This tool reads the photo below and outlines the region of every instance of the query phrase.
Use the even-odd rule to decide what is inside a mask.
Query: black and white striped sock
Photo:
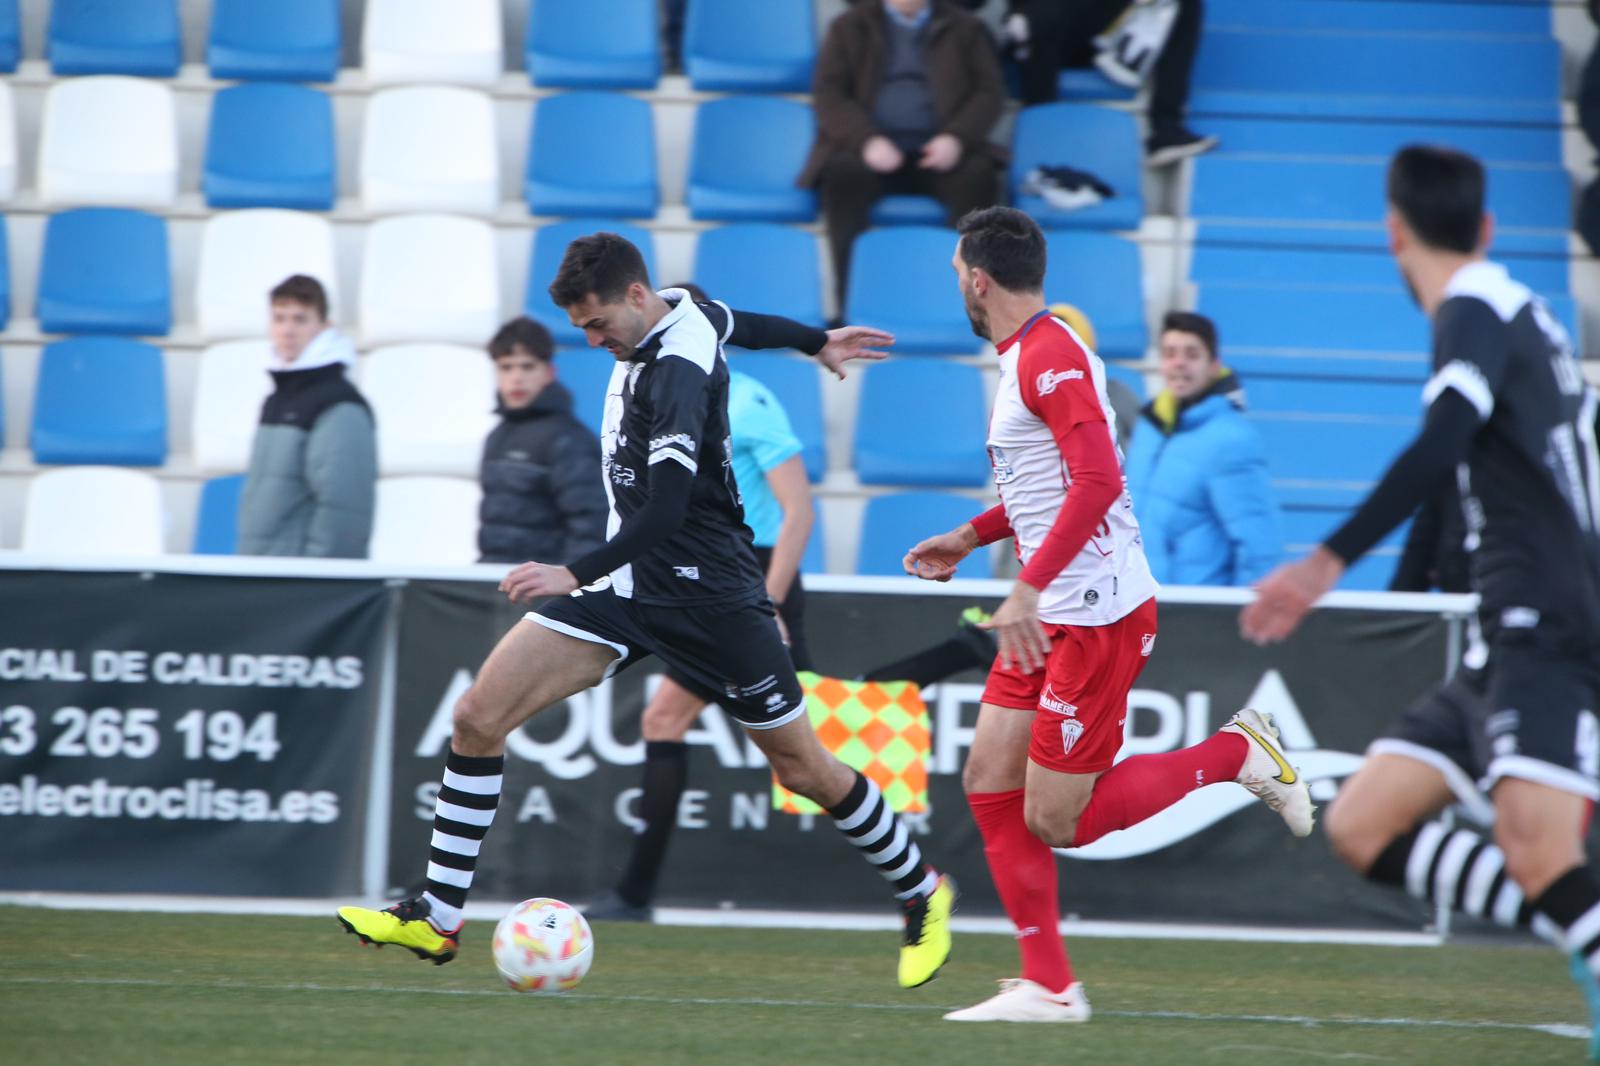
[[[1528,927],[1535,919],[1534,908],[1526,901],[1520,888],[1507,876],[1504,855],[1498,847],[1478,833],[1465,829],[1448,830],[1438,822],[1429,822],[1391,842],[1366,874],[1373,881],[1401,886],[1415,899],[1436,903],[1443,902],[1455,910],[1508,928]]]
[[[1573,868],[1552,883],[1533,903],[1540,913],[1549,917],[1561,929],[1563,945],[1569,954],[1583,956],[1593,974],[1600,978],[1600,882],[1587,866],[1581,865]]]
[[[843,800],[828,811],[835,825],[895,889],[896,897],[902,900],[931,894],[937,883],[937,875],[923,863],[919,847],[911,837],[906,826],[889,806],[876,784],[858,772],[853,787]]]
[[[429,903],[432,922],[444,932],[460,926],[461,915],[472,880],[483,839],[494,818],[503,782],[504,756],[472,757],[449,751],[442,786],[437,797],[424,899]]]

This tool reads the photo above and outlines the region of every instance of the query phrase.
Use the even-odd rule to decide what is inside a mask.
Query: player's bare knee
[[[1579,843],[1551,831],[1547,828],[1508,818],[1508,824],[1495,824],[1495,841],[1505,856],[1506,874],[1530,899],[1539,896],[1559,877],[1584,861]]]
[[[452,748],[460,754],[469,755],[491,754],[499,751],[505,740],[505,733],[500,720],[477,694],[474,688],[470,688],[456,701],[452,716]]]
[[[695,716],[683,716],[675,707],[665,706],[652,701],[645,709],[641,717],[641,736],[647,741],[682,741]]]
[[[1359,872],[1365,873],[1394,834],[1373,825],[1347,804],[1342,804],[1336,799],[1323,816],[1323,827],[1331,848],[1341,861]]]
[[[1079,817],[1078,813],[1027,804],[1025,808],[1025,821],[1030,832],[1052,848],[1066,848],[1074,845]]]

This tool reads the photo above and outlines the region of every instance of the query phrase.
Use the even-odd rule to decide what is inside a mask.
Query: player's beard
[[[1416,287],[1409,273],[1402,264],[1397,263],[1397,269],[1410,296],[1416,305],[1421,308],[1423,305]]]
[[[981,339],[990,341],[988,316],[986,312],[974,299],[964,294],[964,304],[971,328],[974,334]]]

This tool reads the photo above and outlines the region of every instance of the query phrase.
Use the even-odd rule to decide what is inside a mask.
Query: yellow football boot
[[[931,981],[951,955],[950,916],[955,908],[957,891],[954,881],[947,875],[940,875],[933,892],[928,897],[916,897],[904,903],[905,934],[899,960],[898,978],[901,988],[914,988]]]
[[[407,948],[420,958],[441,965],[454,958],[459,948],[460,926],[449,932],[441,932],[429,920],[430,909],[426,901],[419,898],[404,900],[390,908],[379,910],[350,906],[339,908],[338,919],[348,932],[357,936],[362,943],[381,947],[386,944],[395,944]]]

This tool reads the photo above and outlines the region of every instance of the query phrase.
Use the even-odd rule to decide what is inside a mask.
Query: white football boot
[[[1053,994],[1036,982],[1019,978],[1001,979],[998,994],[974,1006],[944,1014],[944,1020],[971,1022],[1075,1023],[1089,1021],[1091,1014],[1090,1006],[1080,982],[1074,982],[1061,994]]]
[[[1248,754],[1235,780],[1281,816],[1296,837],[1306,837],[1312,832],[1314,808],[1305,779],[1291,763],[1281,745],[1277,728],[1269,715],[1247,708],[1237,713],[1221,730],[1243,736],[1248,746]]]

